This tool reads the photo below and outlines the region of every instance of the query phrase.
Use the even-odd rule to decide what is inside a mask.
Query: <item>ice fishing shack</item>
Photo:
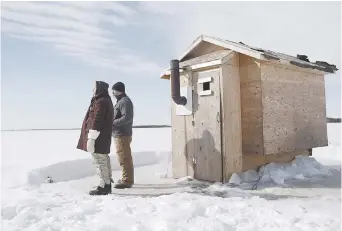
[[[239,41],[239,43],[202,35],[196,39],[193,43],[179,59],[171,60],[170,67],[161,74],[161,78],[170,80],[171,86],[172,108],[172,169],[174,178],[190,176],[200,180],[223,182],[227,182],[232,174],[254,169],[271,162],[288,162],[298,155],[310,155],[311,149],[328,145],[327,135],[325,90],[324,75],[337,72],[336,66],[323,61],[310,62],[307,56],[301,55],[293,56],[249,46]]]

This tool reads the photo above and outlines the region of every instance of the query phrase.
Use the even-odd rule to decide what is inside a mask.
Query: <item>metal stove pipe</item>
[[[171,87],[171,93],[173,101],[178,105],[185,105],[187,104],[187,100],[186,97],[180,95],[180,79],[179,64],[179,60],[171,60],[170,65],[170,69]]]

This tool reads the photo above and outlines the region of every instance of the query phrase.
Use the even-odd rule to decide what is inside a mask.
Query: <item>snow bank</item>
[[[229,181],[230,184],[236,185],[240,185],[246,183],[255,183],[259,181],[261,183],[268,183],[273,182],[273,183],[281,185],[285,183],[285,181],[293,179],[300,179],[310,178],[318,176],[322,176],[331,175],[331,169],[319,163],[315,158],[306,156],[297,156],[292,162],[288,163],[271,163],[261,167],[259,171],[253,170],[249,170],[245,172],[241,173],[237,173],[233,174]]]
[[[90,154],[76,149],[77,142],[79,138],[79,131],[41,131],[1,132],[1,167],[3,172],[1,182],[2,186],[6,188],[11,187],[16,187],[21,186],[27,183],[28,174],[34,171],[42,170],[51,166],[57,171],[65,173],[59,168],[63,167],[63,162],[69,167],[73,166],[78,167],[85,164],[86,170],[76,169],[70,169],[69,174],[73,175],[74,179],[83,173],[86,177],[89,173],[89,163],[86,159],[90,159]],[[171,128],[155,128],[153,129],[134,129],[134,134],[131,146],[133,153],[155,153],[157,159],[168,154],[171,149]],[[134,160],[138,163],[144,161],[145,155],[136,155]],[[111,151],[114,159],[116,159],[115,154],[115,145],[113,141]],[[80,160],[79,164],[74,160]],[[63,178],[68,180],[68,176]],[[39,183],[43,181],[38,179]]]
[[[341,124],[328,124],[327,129],[328,127],[328,139],[329,143],[327,147],[321,147],[313,149],[313,157],[314,157],[322,164],[331,166],[337,169],[341,169]]]
[[[269,230],[289,231],[296,230],[325,231],[335,231],[340,230],[339,200],[323,200],[319,198],[313,198],[309,200],[304,200],[295,197],[290,200],[269,200],[258,197],[249,197],[245,198],[237,197],[223,198],[184,193],[180,193],[152,198],[102,196],[96,198],[86,195],[81,195],[75,191],[51,184],[31,192],[30,198],[20,200],[15,204],[2,207],[2,229],[7,230],[61,230],[104,231],[108,230],[119,231],[214,231],[234,231],[241,230],[246,231]]]
[[[93,165],[91,158],[83,158],[85,159],[80,159],[65,161],[39,168],[33,170],[28,173],[28,183],[32,185],[36,185],[41,184],[46,182],[47,177],[51,177],[51,179],[55,182],[67,181],[81,179],[87,177],[92,176],[96,174],[96,170]],[[133,156],[134,166],[138,167],[157,164],[161,161],[168,157],[170,153],[164,152],[155,152],[152,151],[148,152],[136,152],[132,153]],[[110,155],[112,171],[120,170],[121,169],[116,156],[114,155]]]

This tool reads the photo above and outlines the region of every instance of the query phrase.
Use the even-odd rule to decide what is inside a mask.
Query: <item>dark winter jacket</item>
[[[95,95],[92,99],[90,105],[86,114],[83,122],[80,136],[77,148],[84,151],[87,151],[87,145],[88,137],[89,130],[95,130],[101,132],[95,141],[95,153],[104,154],[110,154],[111,140],[112,127],[113,117],[113,104],[111,99],[108,93],[108,84],[97,80],[96,85],[96,91]]]
[[[114,138],[122,136],[132,136],[132,130],[134,113],[134,109],[133,104],[130,98],[125,94],[123,94],[117,99],[117,103],[114,107],[114,115],[113,126],[113,130],[112,134]]]

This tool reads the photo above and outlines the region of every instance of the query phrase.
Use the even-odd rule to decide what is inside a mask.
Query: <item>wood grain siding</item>
[[[207,71],[191,72],[185,73],[180,76],[180,86],[193,86],[193,115],[185,116],[176,116],[176,104],[172,102],[172,115],[171,119],[172,125],[172,161],[173,177],[176,178],[187,176],[191,176],[197,179],[212,181],[222,181],[222,157],[221,142],[220,105],[220,80],[221,68],[215,68]],[[199,85],[196,81],[200,78],[209,78],[213,78],[210,84],[210,88],[213,93],[207,96],[199,96],[198,92],[202,89],[198,89]]]
[[[180,63],[180,67],[192,66],[193,65],[200,64],[217,60],[221,60],[222,59],[231,53],[233,51],[228,50],[224,49],[226,50],[221,50],[214,52],[206,54],[190,59],[187,60]]]
[[[222,124],[222,132],[223,174],[223,181],[227,182],[230,178],[233,172],[242,172],[242,144],[241,121],[241,106],[239,64],[239,54],[235,52],[232,52],[223,65],[221,71],[221,92]]]
[[[195,94],[198,97],[194,100],[197,107],[194,114],[194,118],[193,135],[192,139],[188,139],[188,146],[192,148],[192,153],[195,158],[195,162],[194,166],[195,172],[194,174],[196,179],[210,181],[214,181],[218,182],[222,181],[222,156],[221,141],[220,100],[220,76],[221,72],[220,69],[214,69],[206,71],[193,72],[193,83],[198,88]],[[210,90],[213,92],[209,95],[201,96],[197,95],[201,89],[201,84],[197,84],[198,79],[202,79],[203,78],[212,78],[210,85]]]
[[[256,59],[240,54],[239,59],[240,86],[241,104],[241,115],[242,137],[242,152],[245,153],[263,155],[263,132],[262,103],[261,82],[260,69],[260,65]]]
[[[256,169],[269,163],[286,163],[290,162],[295,159],[296,156],[300,155],[305,156],[309,156],[311,151],[307,150],[302,150],[304,151],[296,151],[284,153],[280,153],[267,155],[263,155],[245,154],[243,157],[243,170],[241,171],[246,171],[252,169]]]
[[[286,68],[267,64],[261,64],[261,71],[263,110],[263,129],[264,151],[265,155],[287,152],[299,151],[328,145],[327,135],[325,93],[324,76],[305,72],[301,72]]]
[[[218,46],[208,42],[203,41],[195,48],[182,59],[182,62],[187,60],[201,56],[206,54],[211,53],[225,49],[225,48]]]
[[[189,152],[191,156],[192,150],[188,151],[187,149],[192,148],[187,146],[187,141],[192,138],[193,131],[192,130],[192,116],[176,116],[176,106],[174,102],[172,102],[172,114],[171,118],[172,128],[172,167],[173,177],[176,178],[188,176],[193,176],[192,164],[187,162],[190,157],[188,155]],[[180,76],[180,86],[189,86],[191,83],[191,74],[184,74]]]

